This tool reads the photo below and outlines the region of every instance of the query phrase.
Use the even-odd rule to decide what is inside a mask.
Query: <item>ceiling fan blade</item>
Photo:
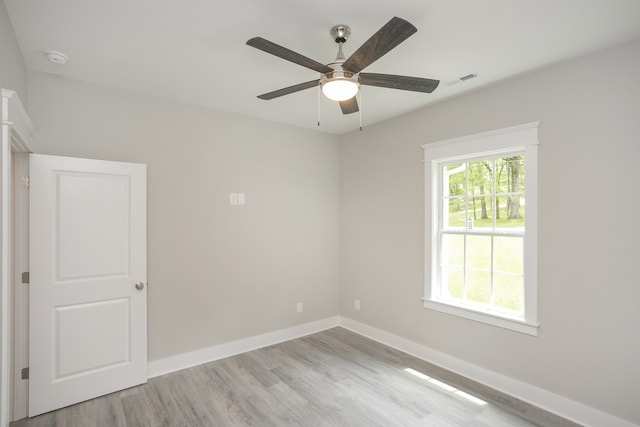
[[[333,71],[333,69],[327,66],[279,45],[260,37],[254,37],[246,42],[246,44],[253,47],[281,58],[302,66],[316,71],[325,74]]]
[[[360,83],[364,85],[383,87],[397,89],[420,92],[429,93],[433,92],[439,85],[440,81],[431,79],[415,77],[385,74],[371,73],[360,73]]]
[[[286,95],[300,91],[310,88],[318,86],[319,82],[319,78],[315,80],[309,81],[267,93],[258,96],[258,98],[265,100],[269,100]]]
[[[357,101],[356,96],[355,96],[350,99],[344,101],[340,101],[339,103],[343,114],[349,114],[354,113],[359,111],[359,109]]]
[[[401,43],[417,31],[416,27],[407,21],[398,17],[394,17],[382,27],[351,55],[341,66],[346,69],[355,73],[359,72],[374,62]]]

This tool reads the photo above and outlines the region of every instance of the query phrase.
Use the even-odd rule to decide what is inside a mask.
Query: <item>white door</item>
[[[147,378],[146,275],[146,165],[41,155],[30,155],[30,344],[29,417],[146,382]]]

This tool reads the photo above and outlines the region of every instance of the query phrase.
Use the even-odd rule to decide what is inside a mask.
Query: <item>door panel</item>
[[[72,305],[54,308],[54,337],[55,343],[54,358],[54,382],[74,375],[91,373],[93,371],[108,369],[124,363],[130,363],[130,355],[129,312],[131,304],[128,298],[119,299]]]
[[[135,283],[146,283],[146,165],[51,156],[31,155],[30,220],[30,260],[31,264],[30,297],[30,355],[29,416],[35,415],[142,383],[147,380],[146,305],[146,286],[137,289]]]
[[[66,172],[57,172],[58,214],[59,239],[57,253],[58,280],[65,281],[78,278],[117,276],[129,274],[129,243],[130,239],[129,220],[130,209],[128,202],[130,195],[130,186],[129,177],[92,174],[70,174]]]

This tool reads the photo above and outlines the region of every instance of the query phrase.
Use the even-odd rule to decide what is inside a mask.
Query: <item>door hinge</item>
[[[24,284],[29,284],[30,278],[30,272],[23,272],[21,275],[21,283]]]
[[[28,379],[29,379],[29,367],[28,367],[21,369],[21,379],[25,380]]]
[[[23,186],[27,188],[28,190],[30,187],[30,177],[26,176],[23,176],[22,179]]]

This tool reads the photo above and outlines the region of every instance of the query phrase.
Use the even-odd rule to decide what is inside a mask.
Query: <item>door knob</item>
[[[144,287],[144,283],[142,282],[136,282],[135,284],[135,288],[138,290],[142,290]]]

